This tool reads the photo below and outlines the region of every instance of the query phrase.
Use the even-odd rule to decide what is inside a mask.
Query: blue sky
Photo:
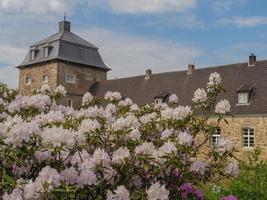
[[[249,52],[254,52],[258,59],[267,59],[267,13],[267,1],[260,0],[130,0],[10,0],[0,0],[0,81],[8,83],[11,87],[17,87],[18,73],[14,67],[22,61],[30,45],[57,31],[58,22],[63,19],[63,13],[67,11],[67,18],[72,24],[72,31],[86,39],[100,48],[100,52],[106,64],[113,69],[109,74],[109,78],[117,78],[143,74],[147,68],[152,69],[153,73],[168,71],[182,70],[186,68],[188,63],[195,63],[197,68],[231,63],[246,62]]]

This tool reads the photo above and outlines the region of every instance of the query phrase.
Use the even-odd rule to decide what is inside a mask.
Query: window
[[[245,92],[241,93],[238,93],[238,103],[240,104],[244,104],[248,103],[248,93],[247,92],[243,93]]]
[[[162,103],[162,99],[155,99],[155,103],[160,104]]]
[[[254,147],[254,129],[252,128],[243,128],[243,147]]]
[[[35,60],[36,55],[36,51],[32,50],[31,52],[30,50],[30,59],[31,61]]]
[[[221,133],[221,131],[219,127],[215,128],[215,129],[211,137],[211,138],[210,142],[212,146],[214,146],[218,145],[220,139]]]
[[[86,73],[86,80],[91,81],[93,81],[95,79],[93,75],[88,73],[87,75]]]
[[[49,55],[49,47],[44,47],[44,56],[46,59]]]
[[[67,106],[69,107],[73,107],[73,103],[72,99],[67,99]]]
[[[43,83],[47,83],[49,78],[49,76],[47,75],[43,75]]]
[[[32,82],[32,78],[30,77],[26,77],[26,85],[30,85]]]
[[[66,79],[67,82],[70,83],[75,83],[75,75],[71,74],[67,74]]]

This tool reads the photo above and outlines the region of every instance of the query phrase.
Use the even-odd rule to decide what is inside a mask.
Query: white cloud
[[[113,78],[116,77],[124,77],[136,75],[142,75],[146,69],[150,68],[154,72],[164,72],[185,69],[188,63],[192,62],[194,59],[199,57],[202,53],[202,51],[194,47],[174,41],[156,39],[130,35],[129,34],[112,31],[100,28],[92,28],[90,29],[77,31],[82,37],[95,44],[100,48],[100,52],[106,65],[113,69],[109,73],[109,77]]]
[[[239,5],[243,4],[247,2],[247,0],[212,0],[212,3],[213,9],[216,13],[217,12],[221,13],[229,10],[235,6],[235,5]]]
[[[148,25],[160,27],[165,27],[167,26],[172,27],[176,27],[190,29],[200,29],[202,30],[206,28],[204,24],[201,20],[202,19],[198,18],[195,14],[189,13],[185,13],[187,14],[183,14],[177,15],[178,14],[172,15],[172,14],[170,15],[160,16],[154,20],[146,23],[146,25]]]
[[[0,11],[11,12],[31,13],[36,14],[51,12],[52,13],[61,13],[61,14],[66,11],[70,12],[72,9],[77,3],[75,0],[0,0]]]
[[[3,45],[1,46],[0,47],[0,62],[2,63],[6,63],[16,65],[20,63],[18,62],[22,62],[22,60],[26,54],[27,50],[27,49],[18,48],[14,46]]]
[[[267,25],[267,17],[260,16],[244,17],[238,16],[234,16],[236,17],[228,18],[224,18],[219,20],[219,23],[226,25],[233,25],[241,28],[242,27],[255,27],[261,25]]]
[[[113,11],[120,13],[128,13],[132,14],[139,13],[156,13],[168,11],[183,12],[189,9],[194,8],[197,4],[197,0],[106,0],[107,4],[111,7]]]

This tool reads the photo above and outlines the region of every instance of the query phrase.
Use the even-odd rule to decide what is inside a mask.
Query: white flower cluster
[[[60,85],[55,89],[55,93],[62,96],[66,96],[67,92],[63,86],[61,85]]]
[[[173,95],[170,95],[169,99],[169,103],[176,103],[177,105],[178,101],[178,98],[176,94],[171,94]]]
[[[15,147],[21,146],[23,142],[28,142],[33,134],[38,134],[40,133],[40,129],[37,123],[33,122],[35,121],[29,122],[24,122],[19,118],[17,119],[15,123],[10,124],[7,122],[3,124],[2,123],[2,128],[0,125],[1,130],[0,131],[0,135],[1,135],[5,138],[4,141],[6,144],[10,144],[14,146]]]
[[[195,92],[192,101],[196,103],[202,103],[206,101],[207,101],[208,97],[207,98],[207,94],[205,90],[206,89],[201,88],[198,88]]]
[[[85,105],[92,102],[94,98],[93,96],[90,92],[86,92],[83,97],[82,100],[82,105]]]
[[[129,98],[124,99],[126,100],[122,100],[117,104],[120,106],[132,106],[133,105],[133,101]]]
[[[90,119],[85,119],[87,120],[83,120],[80,126],[79,130],[84,133],[92,131],[96,131],[96,130],[101,128],[101,126],[99,122],[97,120],[93,119],[94,120]]]
[[[209,86],[211,86],[220,84],[222,80],[220,74],[216,72],[212,73],[211,73],[209,77],[208,87]]]
[[[233,145],[231,141],[232,140],[230,140],[226,138],[220,138],[219,142],[218,143],[215,147],[215,151],[220,154],[222,154],[227,151],[230,152],[228,151],[232,151],[233,147]]]
[[[121,185],[123,186],[118,186],[116,190],[114,190],[114,194],[112,191],[108,190],[107,196],[106,200],[130,200],[130,194],[128,190],[127,190],[125,186]]]
[[[38,95],[30,96],[17,96],[15,100],[8,105],[7,108],[10,113],[19,112],[22,110],[32,107],[37,109],[39,111],[44,111],[48,108],[47,107],[51,105],[51,100],[49,96],[41,94],[36,94]]]
[[[166,189],[165,185],[162,185],[158,182],[154,183],[156,184],[151,185],[147,191],[148,200],[169,200],[169,194],[170,192]]]
[[[116,100],[121,100],[122,98],[121,94],[118,92],[114,92],[108,91],[107,93],[106,91],[105,98],[107,100],[111,100],[109,101]]]
[[[166,120],[171,119],[176,119],[181,120],[187,117],[192,112],[191,107],[187,106],[179,106],[175,108],[169,108],[162,111],[161,112],[162,118]]]
[[[215,112],[217,113],[224,114],[230,112],[231,106],[228,100],[220,100],[222,101],[218,102],[215,108]]]

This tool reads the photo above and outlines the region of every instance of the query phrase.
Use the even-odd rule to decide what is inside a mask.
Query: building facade
[[[61,104],[75,107],[79,107],[83,95],[91,86],[96,81],[107,80],[107,73],[110,69],[105,65],[98,51],[98,48],[70,31],[71,25],[69,21],[63,21],[59,23],[59,29],[57,33],[52,35],[47,38],[36,43],[30,46],[30,48],[23,62],[17,67],[19,70],[19,90],[21,94],[28,94],[34,90],[40,89],[44,84],[48,84],[53,89],[60,85],[65,86],[67,93],[66,98],[61,100]]]
[[[132,77],[113,80],[108,80],[96,82],[91,86],[90,91],[94,96],[104,96],[105,92],[109,91],[118,91],[124,96],[130,97],[133,101],[140,105],[153,102],[154,101],[167,102],[170,94],[176,94],[179,99],[179,105],[191,105],[193,96],[196,89],[205,87],[208,81],[209,75],[214,72],[218,72],[222,78],[222,83],[226,92],[220,95],[218,99],[228,99],[231,105],[231,112],[233,116],[226,119],[230,124],[223,123],[216,129],[208,145],[216,145],[221,138],[231,138],[237,151],[237,158],[245,158],[248,152],[251,152],[255,147],[259,147],[262,151],[262,157],[267,160],[267,86],[266,82],[267,72],[267,60],[256,61],[256,56],[252,54],[249,57],[248,62],[219,66],[195,69],[194,65],[188,65],[188,69],[183,71],[168,72],[156,74],[152,74],[152,70],[146,70],[145,74],[141,76]]]
[[[98,51],[98,48],[76,35],[70,31],[70,22],[64,21],[59,23],[59,31],[45,39],[32,45],[29,50],[24,60],[18,67],[20,71],[19,80],[19,90],[21,94],[27,94],[31,92],[35,89],[40,89],[43,84],[49,84],[50,87],[54,88],[60,85],[64,86],[67,91],[67,96],[60,103],[68,106],[79,107],[81,102],[81,98],[85,92],[89,91],[96,96],[103,97],[107,91],[118,91],[125,97],[129,97],[139,105],[150,103],[156,100],[161,102],[168,101],[168,97],[173,93],[178,95],[180,105],[191,105],[193,96],[196,89],[206,86],[209,75],[213,72],[217,72],[221,75],[226,92],[220,95],[218,99],[226,99],[230,101],[233,116],[227,118],[229,124],[223,123],[215,131],[208,145],[216,145],[221,137],[231,138],[238,152],[238,157],[243,158],[252,150],[256,147],[261,148],[263,158],[267,159],[267,86],[266,82],[267,72],[267,60],[257,61],[253,54],[249,56],[248,62],[204,68],[195,69],[195,66],[190,64],[187,70],[154,74],[150,70],[146,70],[144,75],[113,80],[107,80],[107,73],[110,69],[105,65]]]

